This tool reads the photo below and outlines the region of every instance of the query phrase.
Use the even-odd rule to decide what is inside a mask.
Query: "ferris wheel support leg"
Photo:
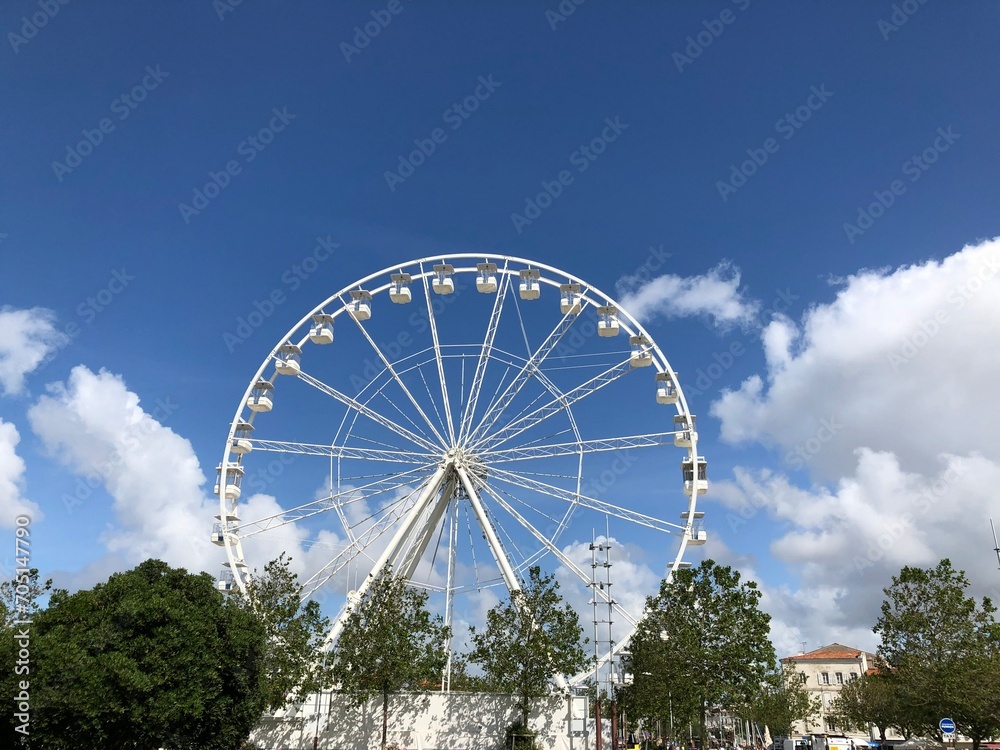
[[[455,491],[454,478],[449,478],[444,485],[444,489],[441,493],[436,505],[432,508],[426,522],[415,533],[415,539],[408,549],[391,562],[398,574],[408,579],[413,576],[417,567],[440,524],[445,511]]]
[[[338,639],[357,604],[372,584],[381,574],[390,561],[396,558],[406,540],[412,533],[417,522],[428,506],[437,495],[445,476],[445,466],[440,466],[428,483],[423,493],[411,510],[383,553],[375,563],[371,571],[356,591],[356,597],[346,602],[326,639],[327,647]]]
[[[521,585],[503,549],[478,495],[466,471],[462,468],[458,468],[457,472],[468,495],[469,500],[479,524],[485,536],[508,589],[511,593],[521,590]],[[568,689],[568,683],[563,675],[555,674],[554,679],[558,687],[562,690]]]

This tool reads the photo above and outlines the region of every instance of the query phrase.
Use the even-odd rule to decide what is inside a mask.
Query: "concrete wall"
[[[388,740],[411,750],[501,750],[505,728],[518,717],[515,697],[506,694],[436,693],[399,694],[390,696]],[[381,699],[357,707],[352,704],[350,698],[338,693],[322,693],[319,697],[319,749],[324,750],[369,750],[380,746],[382,722]],[[552,696],[539,701],[529,721],[531,727],[540,733],[541,746],[548,750],[589,750],[594,743],[592,723],[588,728],[583,716],[584,701],[563,696]],[[250,739],[266,750],[312,750],[317,727],[316,696],[311,696],[305,703],[273,716],[266,716]]]

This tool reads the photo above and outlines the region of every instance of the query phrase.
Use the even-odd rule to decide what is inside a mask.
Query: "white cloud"
[[[722,437],[730,442],[757,441],[781,449],[786,464],[809,469],[823,484],[806,489],[795,486],[787,476],[770,470],[735,470],[735,481],[714,483],[711,499],[727,509],[720,527],[735,535],[747,523],[771,522],[779,533],[770,541],[770,556],[784,564],[795,585],[763,586],[778,650],[793,653],[804,639],[812,649],[832,640],[872,649],[883,589],[904,565],[929,566],[946,557],[969,573],[973,594],[996,594],[1000,589],[987,519],[996,512],[995,489],[1000,479],[1000,445],[996,440],[1000,401],[992,396],[1000,377],[1000,347],[996,346],[1000,306],[1000,241],[990,239],[941,260],[890,270],[863,271],[845,280],[833,302],[812,308],[800,323],[778,317],[761,332],[767,367],[764,376],[754,376],[713,404],[712,413],[722,421]]]
[[[16,309],[6,306],[0,309],[0,387],[5,395],[17,394],[23,391],[25,377],[32,372],[53,352],[68,342],[68,336],[55,328],[55,313],[47,308]]]
[[[808,464],[822,476],[833,479],[854,471],[856,447],[893,451],[905,468],[914,469],[930,464],[942,450],[961,455],[977,450],[994,459],[1000,459],[1000,443],[994,438],[1000,417],[1000,399],[992,397],[1000,380],[1000,346],[996,345],[1000,312],[1000,240],[994,239],[965,249],[945,259],[888,271],[865,271],[849,278],[832,303],[811,308],[799,325],[784,317],[771,321],[762,333],[768,367],[765,377],[753,376],[714,403],[711,412],[721,420],[721,438],[730,442],[753,440],[781,447],[791,465]],[[822,430],[822,420],[834,423],[834,429]]]
[[[15,426],[0,418],[0,528],[14,528],[17,516],[26,515],[34,521],[40,520],[42,515],[36,504],[23,497],[21,493],[25,469],[25,464],[22,458],[17,454],[16,449],[20,441],[20,436]]]
[[[724,326],[734,324],[745,326],[755,321],[759,308],[759,303],[746,299],[740,289],[740,270],[727,262],[722,262],[703,275],[683,277],[672,274],[664,274],[647,281],[637,275],[624,276],[616,285],[622,306],[640,321],[646,322],[661,316],[668,318],[705,315],[711,318],[716,325]]]

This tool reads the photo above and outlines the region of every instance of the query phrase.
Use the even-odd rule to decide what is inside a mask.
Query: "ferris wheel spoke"
[[[560,562],[564,566],[584,583],[588,585],[592,583],[591,577],[584,572],[575,562],[564,553],[547,537],[537,529],[513,507],[501,497],[501,493],[486,485],[485,489],[501,507],[543,545],[545,549],[553,554]],[[637,626],[637,620],[618,605],[610,596],[610,592],[594,588],[595,594],[604,599],[606,603],[611,604],[620,615],[633,627]]]
[[[428,472],[434,464],[429,464],[409,471],[392,475],[388,477],[335,494],[331,494],[277,513],[250,521],[242,521],[240,525],[240,539],[246,539],[267,531],[334,510],[342,511],[345,506],[372,498],[411,485],[414,480],[419,479],[416,475]],[[341,518],[346,531],[349,527],[345,518]]]
[[[293,454],[322,456],[329,457],[417,464],[427,464],[428,455],[409,451],[374,449],[342,445],[323,445],[286,441],[264,440],[254,438],[253,443],[253,448],[260,451]]]
[[[492,451],[486,451],[476,454],[489,464],[573,455],[656,447],[672,443],[676,432],[663,432],[648,434],[542,445],[527,444],[523,446]]]
[[[474,448],[478,451],[487,450],[505,442],[531,428],[588,396],[627,374],[633,369],[631,363],[627,360],[608,369],[586,382],[519,419],[509,423],[496,433],[480,441]]]
[[[367,556],[369,548],[389,531],[398,525],[401,519],[411,518],[415,507],[438,475],[427,478],[408,493],[379,511],[374,522],[360,534],[335,557],[319,569],[303,583],[303,600],[317,591],[338,573],[360,556]]]
[[[361,322],[352,317],[364,337],[375,352],[400,389],[410,402],[438,440],[443,448],[448,444],[445,440],[414,397],[392,364]]]
[[[541,481],[527,478],[521,475],[491,467],[491,474],[498,479],[525,489],[541,493],[560,500],[621,519],[632,523],[675,535],[684,532],[685,526],[669,522],[634,511]]]
[[[490,404],[481,420],[470,436],[468,442],[473,443],[492,427],[527,382],[536,372],[544,360],[555,348],[579,316],[579,314],[567,313],[533,354],[528,359],[515,377],[503,392],[494,402]],[[587,303],[584,299],[581,303],[581,313],[583,308]]]
[[[463,442],[471,427],[489,360],[492,354],[493,344],[499,326],[503,305],[510,282],[510,277],[504,272],[501,276],[501,281],[495,297],[493,307],[482,347],[480,351],[475,372],[466,404],[462,413],[459,435],[459,443]],[[506,262],[504,268],[506,270]]]
[[[364,416],[406,439],[410,442],[421,446],[433,453],[439,452],[439,447],[429,440],[412,432],[349,396],[303,371],[298,376],[300,380],[328,395]]]
[[[421,263],[422,280],[424,288],[425,297],[428,314],[429,328],[431,332],[443,404],[443,408],[445,412],[448,431],[452,444],[455,440],[454,425],[449,401],[448,390],[443,363],[442,352],[437,331],[436,318],[433,311],[433,307],[427,275],[423,273],[423,267]]]

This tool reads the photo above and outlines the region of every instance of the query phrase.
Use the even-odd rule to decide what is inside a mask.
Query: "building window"
[[[830,684],[829,677],[829,673],[824,672],[819,675],[819,683],[826,685]]]
[[[826,721],[826,732],[836,732],[835,722],[831,719],[828,718]]]
[[[858,674],[853,672],[851,672],[849,676],[849,681],[853,681],[857,679],[858,679]]]
[[[843,673],[839,672],[837,672],[836,674],[835,672],[836,683],[839,685],[843,685],[844,683]]]
[[[806,684],[808,677],[805,673],[800,673],[800,677],[801,681],[802,684]]]

